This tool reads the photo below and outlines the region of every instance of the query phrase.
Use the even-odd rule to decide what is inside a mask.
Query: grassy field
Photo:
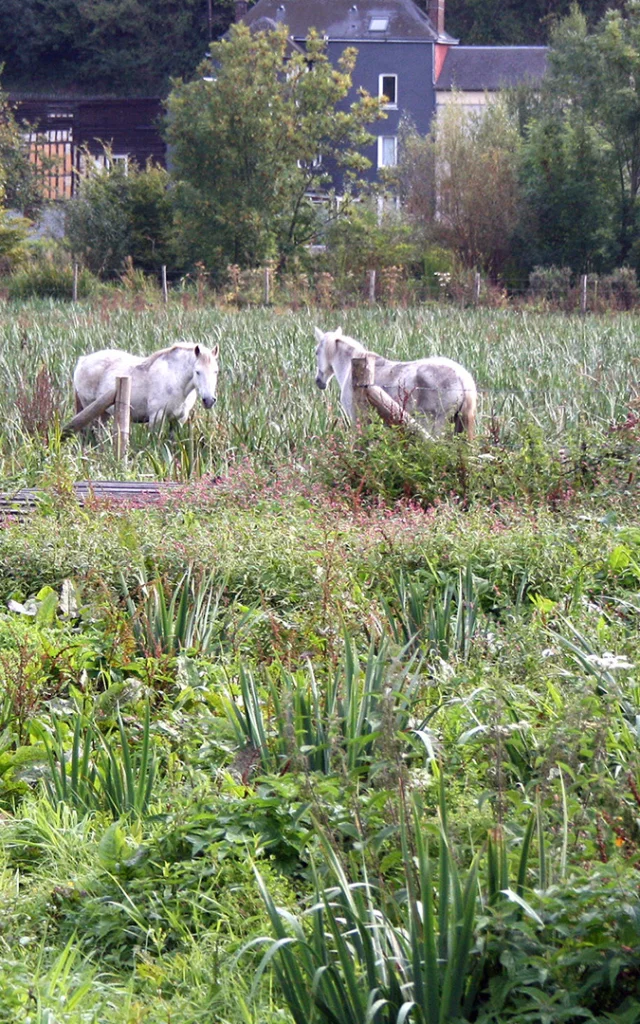
[[[438,307],[410,310],[365,310],[341,316],[335,313],[296,314],[257,310],[236,314],[207,309],[155,308],[142,313],[116,307],[76,308],[63,305],[8,307],[0,314],[0,367],[4,384],[0,398],[0,414],[4,423],[1,467],[3,478],[34,483],[45,453],[34,451],[30,417],[37,422],[40,406],[50,422],[56,412],[62,421],[72,412],[72,373],[77,357],[86,352],[113,346],[144,354],[180,340],[218,342],[222,348],[219,404],[216,418],[199,413],[194,431],[203,471],[217,471],[239,451],[252,453],[266,466],[283,459],[287,452],[304,462],[311,446],[332,432],[338,410],[335,391],[320,397],[314,385],[313,324],[320,316],[326,329],[339,325],[388,357],[407,358],[436,354],[452,357],[472,369],[481,392],[480,429],[486,433],[496,420],[502,438],[509,439],[527,424],[538,423],[546,436],[562,445],[565,434],[583,425],[602,430],[625,415],[630,403],[638,396],[638,321],[632,317],[586,318],[482,310],[471,312]],[[136,429],[132,474],[148,474],[167,470],[165,446],[150,444],[147,430]],[[101,449],[81,456],[77,445],[65,448],[65,461],[71,466],[75,457],[80,475],[102,476],[114,470]],[[44,367],[47,377],[38,389],[37,379]]]
[[[37,485],[44,497],[30,518],[0,527],[0,1022],[359,1024],[640,1021],[640,638],[640,526],[637,507],[639,320],[630,315],[600,318],[434,307],[316,314],[174,306],[135,310],[104,301],[99,305],[4,305],[0,310],[0,491]],[[354,436],[342,423],[335,384],[323,395],[314,386],[313,324],[343,329],[387,356],[448,355],[471,369],[482,393],[477,442],[448,438],[426,445],[375,425]],[[110,345],[148,353],[179,339],[220,343],[219,405],[172,436],[135,427],[127,470],[114,463],[109,438],[60,440],[60,425],[72,411],[71,374],[78,354]],[[158,507],[76,506],[69,486],[77,479],[114,477],[178,479],[185,488]]]

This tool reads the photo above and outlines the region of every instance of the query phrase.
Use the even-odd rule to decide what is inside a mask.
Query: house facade
[[[160,98],[71,98],[23,97],[11,95],[10,100],[17,119],[29,124],[30,158],[42,168],[46,199],[52,201],[68,198],[74,194],[77,178],[86,151],[98,160],[105,160],[105,146],[109,149],[112,160],[126,163],[134,161],[143,168],[148,159],[164,166],[166,158],[166,146],[159,130],[163,109]]]
[[[371,134],[376,136],[374,144],[363,152],[372,162],[367,176],[374,181],[380,169],[396,164],[398,130],[401,117],[408,114],[421,133],[428,131],[435,108],[435,88],[438,48],[453,46],[458,42],[444,32],[444,0],[432,0],[428,13],[411,0],[275,0],[257,0],[256,4],[238,19],[255,31],[268,30],[280,25],[286,25],[293,43],[302,47],[310,30],[314,29],[327,40],[327,55],[335,64],[346,47],[355,47],[359,53],[353,76],[353,90],[346,103],[352,102],[361,87],[374,96],[384,97],[386,118],[370,126]]]
[[[489,101],[505,88],[512,88],[522,83],[538,84],[546,74],[548,48],[543,46],[458,46],[442,48],[439,71],[435,84],[436,112],[450,103],[461,106],[468,112],[481,113]]]
[[[246,0],[236,0],[236,18],[256,31],[273,29],[276,25],[287,25],[293,46],[302,47],[311,28],[315,29],[326,39],[328,56],[335,63],[346,47],[355,47],[359,52],[353,76],[353,93],[346,101],[351,103],[360,87],[375,96],[384,96],[386,118],[370,126],[376,142],[365,153],[372,165],[366,176],[374,182],[384,167],[393,166],[397,161],[399,124],[403,116],[408,116],[421,134],[427,133],[439,108],[450,102],[460,103],[469,109],[480,109],[497,90],[528,80],[538,82],[546,70],[547,47],[462,46],[445,31],[445,0],[427,0],[424,9],[413,0],[260,0],[247,11]]]

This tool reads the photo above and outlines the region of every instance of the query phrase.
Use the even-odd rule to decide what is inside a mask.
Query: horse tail
[[[454,415],[454,425],[456,434],[466,432],[470,442],[474,439],[477,399],[477,393],[474,385],[473,387],[465,387],[463,401]]]

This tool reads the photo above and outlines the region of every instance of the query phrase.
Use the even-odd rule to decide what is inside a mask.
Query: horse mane
[[[343,342],[349,349],[365,352],[370,351],[362,343],[351,337],[343,335],[341,335],[334,340],[336,344]]]
[[[168,357],[174,352],[181,350],[193,350],[195,347],[195,343],[175,343],[175,344],[166,348],[158,350],[144,359],[140,366],[146,369],[152,365],[157,360],[162,357]],[[205,347],[202,345],[201,349]]]

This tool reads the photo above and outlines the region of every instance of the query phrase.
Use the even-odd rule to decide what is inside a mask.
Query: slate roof
[[[449,49],[436,84],[436,90],[493,91],[518,84],[523,81],[538,81],[546,74],[548,48],[543,46],[456,46]]]
[[[294,40],[304,40],[310,28],[314,28],[330,40],[351,43],[368,41],[405,42],[457,42],[446,34],[439,36],[424,10],[412,0],[259,0],[240,21],[251,27],[271,27],[275,24],[286,24]],[[387,29],[371,31],[371,19],[387,19]]]

